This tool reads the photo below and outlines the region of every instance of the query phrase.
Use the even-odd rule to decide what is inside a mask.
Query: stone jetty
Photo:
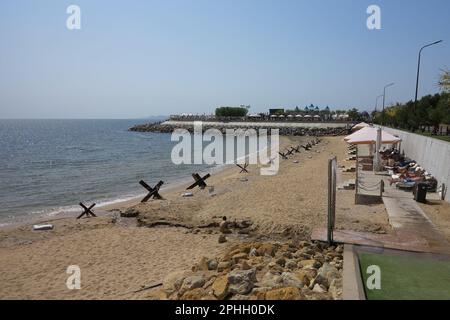
[[[264,122],[257,123],[253,122],[202,122],[202,129],[203,132],[209,129],[217,129],[225,134],[226,130],[253,129],[257,131],[260,129],[266,129],[270,135],[270,129],[278,129],[280,135],[291,136],[329,136],[344,135],[348,134],[348,130],[351,126],[345,123],[327,123],[323,122],[299,123],[286,123]],[[194,122],[172,121],[168,121],[160,123],[150,123],[137,125],[129,129],[130,131],[143,132],[148,132],[171,133],[176,129],[185,129],[190,132],[194,132]]]

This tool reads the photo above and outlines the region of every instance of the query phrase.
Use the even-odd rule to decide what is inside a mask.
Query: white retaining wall
[[[448,142],[403,131],[385,127],[384,130],[401,138],[402,139],[401,148],[405,153],[406,156],[415,160],[438,180],[438,186],[444,182],[447,187],[447,192],[445,200],[450,203],[450,143]]]

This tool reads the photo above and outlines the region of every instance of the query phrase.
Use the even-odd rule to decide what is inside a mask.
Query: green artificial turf
[[[359,257],[364,289],[368,300],[433,300],[437,299],[442,300],[450,300],[450,261],[434,260],[429,258],[423,259],[415,257],[403,256],[399,256],[388,254],[360,253]],[[380,267],[381,271],[381,290],[374,289],[369,290],[366,285],[368,277],[372,274],[367,274],[366,270],[369,265],[376,265]]]

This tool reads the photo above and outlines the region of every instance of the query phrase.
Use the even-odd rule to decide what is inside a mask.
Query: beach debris
[[[209,196],[212,197],[216,196],[217,194],[216,195],[214,186],[209,186],[208,188]]]
[[[79,219],[85,215],[89,218],[90,217],[96,217],[92,210],[93,208],[96,204],[94,203],[90,206],[88,207],[86,206],[81,202],[78,204],[85,210],[76,218]]]
[[[163,181],[159,181],[153,188],[148,185],[147,183],[140,179],[139,184],[142,186],[146,189],[147,189],[149,193],[141,200],[142,204],[143,202],[147,202],[150,198],[161,200],[164,198],[159,194],[159,190],[160,188],[164,183]]]
[[[197,173],[193,173],[192,176],[194,179],[196,181],[185,190],[189,190],[194,188],[198,185],[200,189],[204,189],[207,185],[205,181],[207,179],[211,176],[209,173],[204,176],[205,177],[199,177],[201,176]]]
[[[227,238],[226,237],[224,234],[221,234],[218,239],[218,243],[223,243],[227,242]]]
[[[229,223],[226,216],[225,216],[221,219],[224,220],[220,223],[219,228],[219,229],[222,234],[231,234],[232,232],[229,228]]]
[[[247,182],[248,180],[249,179],[244,177],[239,179],[241,180],[239,181],[243,182]]]
[[[293,162],[294,164],[298,164],[299,162],[299,160],[294,160]]]
[[[40,231],[53,230],[54,228],[55,227],[51,224],[35,224],[37,225],[33,225],[33,230],[36,231]]]
[[[193,193],[191,192],[186,192],[182,194],[182,197],[193,197]]]
[[[166,278],[163,282],[162,297],[173,300],[183,300],[194,296],[198,299],[264,300],[278,299],[283,300],[291,300],[300,299],[304,300],[331,299],[337,300],[342,298],[342,272],[343,264],[342,245],[336,246],[330,246],[326,243],[307,241],[269,242],[253,241],[252,242],[240,243],[230,247],[221,255],[213,259],[203,257],[189,273],[178,273]],[[315,260],[300,263],[313,258]]]
[[[133,218],[138,216],[140,212],[135,208],[131,208],[133,207],[126,209],[123,213],[121,210],[120,215],[121,217],[128,218]]]
[[[246,161],[242,167],[240,164],[237,164],[235,165],[241,169],[239,173],[249,173],[248,169],[247,171],[248,164]]]

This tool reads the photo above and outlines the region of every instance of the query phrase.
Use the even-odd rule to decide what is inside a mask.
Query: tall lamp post
[[[383,97],[383,95],[380,95],[376,97],[375,110],[374,108],[375,113],[377,110],[378,102],[379,98]]]
[[[374,116],[377,111],[378,102],[379,98],[380,98],[384,95],[380,95],[376,97],[376,102],[375,104],[374,113],[373,112]],[[373,118],[372,116],[372,123],[374,119]]]
[[[414,114],[415,114],[417,106],[418,93],[419,81],[420,72],[421,56],[422,50],[426,48],[440,43],[444,41],[442,40],[440,40],[426,45],[420,48],[418,58],[417,76],[416,81],[415,97],[414,104]]]
[[[386,85],[383,90],[383,100],[382,117],[382,125],[384,125],[385,119],[385,101],[386,89],[389,87],[394,85],[396,83],[391,83],[387,85]]]

